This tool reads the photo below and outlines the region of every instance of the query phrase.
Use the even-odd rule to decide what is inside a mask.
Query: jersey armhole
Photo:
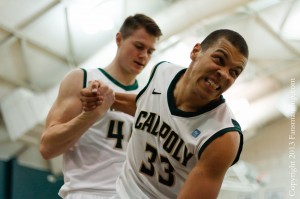
[[[235,131],[236,132],[240,135],[240,141],[238,150],[235,158],[231,166],[235,164],[239,160],[241,152],[242,152],[243,144],[243,135],[240,129],[236,127],[228,127],[230,128],[226,128],[219,131],[210,137],[202,146],[198,152],[198,160],[199,160],[203,152],[210,143],[220,136],[225,134],[229,132]]]
[[[87,86],[87,81],[86,83],[87,79],[87,71],[85,69],[81,68],[80,68],[83,72],[83,88],[86,88]]]

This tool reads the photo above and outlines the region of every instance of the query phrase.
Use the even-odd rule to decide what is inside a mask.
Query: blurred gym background
[[[61,174],[61,157],[48,161],[43,160],[38,150],[39,140],[47,113],[57,94],[58,86],[63,77],[72,69],[78,67],[88,68],[93,67],[103,67],[111,61],[116,51],[114,39],[120,25],[127,16],[136,13],[144,13],[154,18],[161,28],[164,35],[160,40],[159,45],[150,63],[139,77],[140,84],[145,85],[153,65],[158,62],[164,60],[188,66],[190,52],[195,43],[200,42],[212,30],[223,28],[234,29],[244,36],[250,48],[250,58],[246,69],[231,90],[225,93],[225,97],[230,104],[244,131],[245,143],[240,162],[228,171],[219,196],[220,199],[279,199],[300,198],[299,172],[300,140],[296,135],[299,128],[300,77],[300,0],[127,0],[0,0],[0,199],[59,199],[57,193],[63,181]]]

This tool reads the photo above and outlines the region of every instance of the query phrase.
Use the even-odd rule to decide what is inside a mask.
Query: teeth
[[[208,83],[215,89],[219,88],[218,87],[212,80],[208,80]]]

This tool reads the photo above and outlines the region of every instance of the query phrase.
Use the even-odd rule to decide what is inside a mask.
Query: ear
[[[118,47],[120,46],[122,39],[122,35],[119,31],[116,35],[116,43]]]
[[[201,46],[200,43],[196,43],[198,44],[194,44],[196,45],[194,46],[190,55],[190,57],[193,61],[196,57],[197,55],[201,50]]]

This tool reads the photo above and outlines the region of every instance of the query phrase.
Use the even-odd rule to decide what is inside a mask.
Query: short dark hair
[[[211,33],[202,41],[201,46],[202,50],[205,51],[210,47],[214,45],[219,39],[224,38],[232,44],[235,48],[239,50],[239,52],[247,58],[248,58],[249,52],[247,43],[243,37],[238,33],[232,30],[226,29],[218,29],[220,30],[216,30]]]
[[[125,39],[131,35],[134,31],[140,28],[145,28],[146,32],[149,34],[154,36],[158,38],[162,35],[162,33],[159,27],[153,19],[143,14],[136,14],[132,16],[128,16],[123,23],[119,31],[120,32],[121,32],[123,38]]]

